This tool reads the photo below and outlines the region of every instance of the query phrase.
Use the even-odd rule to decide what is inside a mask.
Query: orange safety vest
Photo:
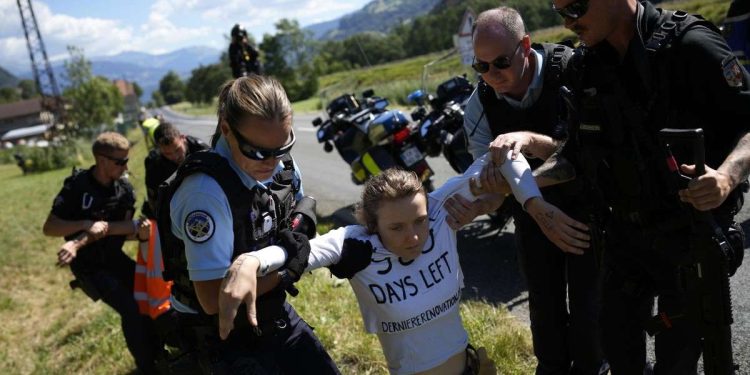
[[[162,273],[164,269],[159,236],[155,220],[149,220],[151,225],[149,241],[140,243],[137,255],[134,288],[134,297],[138,305],[140,314],[149,315],[152,319],[156,319],[160,315],[170,309],[170,294],[172,285],[172,281],[167,282],[163,280]]]

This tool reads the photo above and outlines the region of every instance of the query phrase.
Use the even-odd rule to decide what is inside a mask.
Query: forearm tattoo
[[[720,171],[728,174],[735,186],[746,179],[750,173],[750,133],[746,133],[743,137],[741,137],[734,149],[724,161],[718,171]]]
[[[549,211],[537,213],[534,215],[538,224],[541,227],[548,230],[553,228],[554,216],[554,211]]]
[[[235,270],[237,272],[228,272],[222,283],[223,286],[229,285],[228,284],[235,281],[238,273],[242,266],[242,265],[247,258],[245,254],[239,256],[230,268]]]

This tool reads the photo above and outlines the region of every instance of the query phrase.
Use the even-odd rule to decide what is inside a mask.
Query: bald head
[[[504,36],[513,39],[520,40],[526,34],[523,20],[521,16],[515,9],[507,7],[500,7],[485,11],[479,14],[473,26],[473,35],[475,39],[477,35],[498,36]]]

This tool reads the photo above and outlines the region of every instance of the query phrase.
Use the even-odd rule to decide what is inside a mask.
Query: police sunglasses
[[[552,9],[558,13],[562,18],[567,19],[576,20],[585,15],[588,10],[588,0],[576,0],[566,6],[558,8],[552,3]]]
[[[291,140],[285,145],[276,149],[267,149],[252,145],[230,125],[229,127],[237,142],[241,153],[246,157],[253,160],[260,161],[266,160],[272,158],[280,159],[281,158],[290,152],[296,140],[296,139],[293,129],[290,134]]]
[[[501,70],[509,68],[512,64],[512,59],[516,54],[523,40],[519,41],[511,56],[499,56],[494,60],[490,62],[485,62],[478,60],[474,56],[474,61],[471,66],[477,73],[482,74],[487,73],[490,69],[490,63],[497,69]]]
[[[101,156],[112,161],[118,166],[122,167],[127,165],[129,161],[129,158],[127,157],[121,159],[102,154],[98,154]]]

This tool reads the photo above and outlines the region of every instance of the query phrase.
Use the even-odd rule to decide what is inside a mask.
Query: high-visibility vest
[[[170,309],[170,295],[172,283],[164,281],[162,277],[163,263],[159,236],[155,220],[150,220],[151,225],[149,241],[140,243],[137,255],[134,288],[134,297],[138,305],[140,314],[149,315],[152,319],[156,319],[160,315]]]

